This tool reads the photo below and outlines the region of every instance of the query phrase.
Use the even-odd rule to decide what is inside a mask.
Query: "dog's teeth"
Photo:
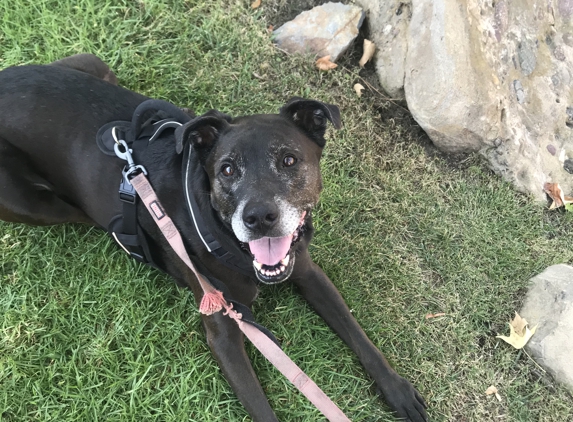
[[[254,259],[253,263],[256,269],[260,271],[262,268],[262,264],[255,260]]]
[[[287,268],[283,265],[281,265],[280,268],[280,272],[284,272],[286,269]]]
[[[290,259],[290,255],[287,255],[285,258],[280,261],[280,263],[286,267],[286,265],[287,267]]]

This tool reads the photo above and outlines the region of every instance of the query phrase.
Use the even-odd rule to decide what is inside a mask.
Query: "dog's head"
[[[247,245],[253,257],[253,265],[258,279],[265,283],[276,283],[284,281],[291,275],[295,261],[294,244],[303,235],[306,218],[310,215],[310,210],[317,204],[322,185],[319,164],[325,142],[324,136],[328,120],[338,129],[341,125],[338,107],[316,101],[294,98],[281,108],[279,114],[246,116],[235,119],[213,110],[196,118],[176,131],[176,152],[181,153],[187,143],[191,143],[209,177],[211,205],[221,219],[232,231],[239,241]]]

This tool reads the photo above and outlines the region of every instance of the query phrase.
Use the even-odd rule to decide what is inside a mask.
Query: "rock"
[[[330,2],[299,14],[294,20],[284,24],[273,32],[274,40],[279,47],[290,53],[306,53],[311,52],[320,57],[330,55],[332,63],[343,53],[357,36],[365,15],[363,10],[357,6]]]
[[[520,81],[519,80],[515,80],[513,86],[515,94],[517,100],[520,104],[524,102],[525,100],[525,91],[524,93],[523,87]]]
[[[551,145],[547,145],[547,148],[548,152],[552,154],[553,155],[555,155],[556,151],[556,150],[554,146],[550,144]]]
[[[536,47],[530,40],[526,40],[518,44],[517,53],[519,61],[523,75],[528,76],[534,71],[537,64]]]
[[[377,29],[370,32],[370,37],[377,47],[375,62],[377,74],[382,86],[389,95],[397,99],[404,99],[404,89],[405,61],[407,49],[407,31],[411,16],[411,2],[405,1],[358,0],[357,2],[368,14],[369,27]]]
[[[571,365],[571,355],[573,347],[573,267],[562,264],[548,267],[545,271],[533,278],[523,306],[520,312],[521,316],[527,319],[530,327],[538,326],[537,330],[526,346],[527,352],[559,382],[564,384],[573,392],[573,365]]]
[[[458,0],[437,0],[412,2],[412,16],[408,31],[408,49],[406,57],[405,94],[408,106],[414,118],[427,133],[438,148],[450,152],[478,151],[485,143],[490,144],[499,135],[498,131],[500,112],[495,96],[497,83],[492,74],[484,75],[479,73],[480,68],[488,67],[483,58],[473,54],[471,40],[467,36],[471,27],[467,23],[464,9],[458,4]]]
[[[369,13],[370,36],[378,47],[376,62],[381,85],[391,95],[404,97],[413,116],[439,149],[448,152],[480,151],[494,171],[513,183],[518,190],[528,193],[539,199],[546,199],[542,187],[545,182],[558,182],[567,195],[573,195],[573,94],[571,87],[573,76],[573,0],[546,2],[539,0],[480,2],[472,0],[357,0]]]

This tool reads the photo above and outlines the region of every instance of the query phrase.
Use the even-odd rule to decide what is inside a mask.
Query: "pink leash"
[[[199,308],[200,312],[206,315],[211,315],[224,309],[224,313],[236,321],[240,329],[244,334],[265,357],[315,405],[330,422],[351,422],[344,414],[308,376],[269,338],[253,325],[243,322],[241,314],[232,309],[232,304],[227,303],[220,291],[214,288],[208,280],[196,270],[187,253],[181,237],[173,222],[165,212],[144,173],[141,173],[131,179],[131,183],[167,240],[177,254],[192,271],[197,278],[204,292]]]

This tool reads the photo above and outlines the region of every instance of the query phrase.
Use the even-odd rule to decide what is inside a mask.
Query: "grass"
[[[311,97],[340,105],[345,129],[330,133],[323,163],[325,189],[316,216],[317,233],[311,254],[338,286],[360,323],[400,374],[413,381],[428,401],[432,421],[572,421],[573,401],[567,390],[553,383],[529,358],[496,339],[520,304],[529,278],[553,263],[573,262],[572,216],[548,211],[494,177],[474,155],[461,162],[434,154],[408,114],[371,90],[358,100],[351,88],[360,76],[351,51],[338,70],[325,74],[314,70],[311,58],[287,56],[272,47],[265,27],[275,23],[285,2],[270,0],[254,12],[247,1],[110,1],[0,0],[0,68],[27,63],[45,63],[79,52],[94,52],[111,65],[123,86],[203,112],[213,107],[234,115],[275,111],[292,95]],[[0,223],[0,420],[4,421],[249,421],[209,353],[190,292],[176,288],[168,277],[130,261],[102,232],[81,226],[37,228]],[[394,421],[355,357],[296,294],[290,285],[264,288],[254,308],[257,319],[275,333],[288,353],[354,421]],[[248,346],[256,371],[281,421],[321,421],[318,412],[252,348]],[[483,394],[491,384],[498,386],[502,402]],[[446,312],[444,317],[425,320],[426,313]]]

